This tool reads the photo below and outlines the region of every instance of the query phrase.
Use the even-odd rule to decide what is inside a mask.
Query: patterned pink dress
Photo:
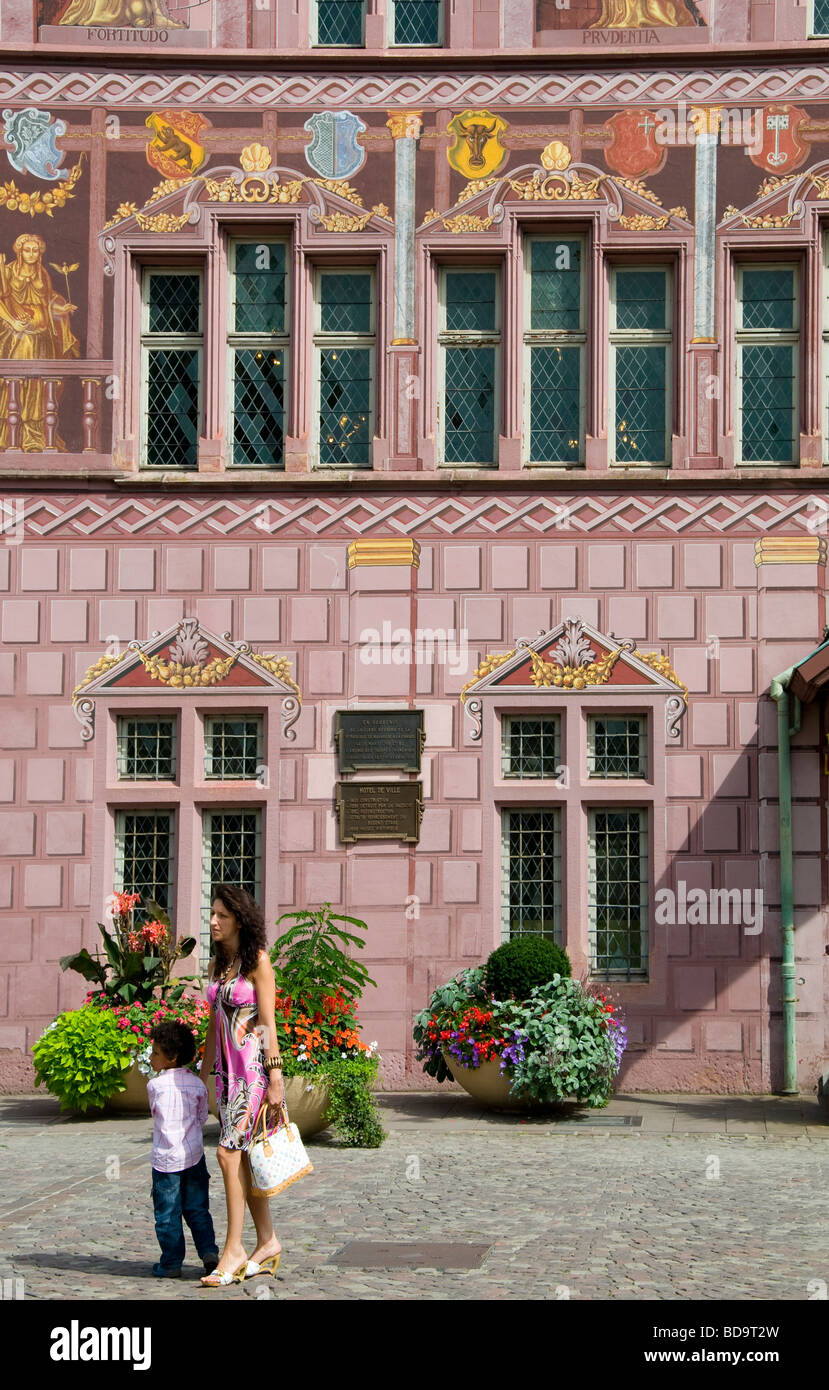
[[[208,985],[207,997],[216,1019],[216,1059],[214,1068],[217,1088],[217,1103],[221,1128],[220,1146],[233,1150],[245,1150],[250,1147],[254,1128],[268,1088],[268,1074],[264,1071],[260,1039],[255,1031],[258,1021],[257,997],[254,985],[238,974],[221,986],[217,980]]]

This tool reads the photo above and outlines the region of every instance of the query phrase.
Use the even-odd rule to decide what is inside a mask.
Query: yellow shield
[[[468,179],[480,179],[492,174],[502,165],[507,154],[506,150],[500,142],[500,138],[508,127],[508,122],[487,110],[468,110],[452,118],[446,131],[454,136],[454,143],[447,149],[447,157],[451,167]]]

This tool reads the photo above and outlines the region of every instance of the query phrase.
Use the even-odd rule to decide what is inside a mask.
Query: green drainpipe
[[[778,706],[778,761],[782,954],[781,970],[784,1052],[783,1081],[782,1090],[784,1094],[797,1094],[795,955],[793,885],[791,766],[790,735],[800,729],[801,701],[795,696],[794,723],[790,722],[790,711],[788,686],[794,670],[794,666],[772,679],[769,692]]]

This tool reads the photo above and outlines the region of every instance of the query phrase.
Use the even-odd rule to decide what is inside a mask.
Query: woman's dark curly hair
[[[268,949],[263,911],[247,891],[237,886],[220,883],[214,886],[210,903],[217,899],[236,917],[240,930],[239,950],[241,975],[249,977],[257,966],[261,951]],[[213,942],[212,979],[217,978],[230,965],[232,957],[228,955],[221,943]]]

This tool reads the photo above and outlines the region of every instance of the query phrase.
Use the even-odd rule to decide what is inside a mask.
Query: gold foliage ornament
[[[530,678],[533,685],[539,688],[555,687],[580,690],[589,685],[602,685],[608,682],[613,669],[621,654],[622,649],[609,653],[605,657],[592,660],[583,665],[577,666],[544,661],[535,650],[530,649],[529,653],[532,669]]]
[[[476,667],[471,680],[465,684],[460,693],[461,703],[465,702],[467,691],[481,679],[488,675],[515,655],[515,649],[503,654],[487,654],[481,663]]]
[[[107,654],[98,659],[96,663],[89,667],[73,693],[73,704],[77,703],[79,693],[88,685],[123,660],[127,654],[126,651],[118,655]]]
[[[84,156],[82,152],[77,163],[71,170],[68,177],[48,191],[27,192],[19,189],[12,180],[0,185],[0,206],[11,212],[15,211],[32,216],[44,213],[51,218],[56,209],[64,207],[69,199],[74,196],[73,190],[81,176]]]
[[[248,652],[249,658],[286,684],[290,686],[295,693],[300,704],[302,703],[301,689],[290,674],[291,663],[289,658],[273,653],[262,653]]]
[[[137,654],[147,674],[153,679],[175,688],[203,687],[217,684],[224,680],[237,660],[239,653],[234,653],[226,657],[217,657],[206,664],[188,664],[158,655],[148,656],[139,650]]]

